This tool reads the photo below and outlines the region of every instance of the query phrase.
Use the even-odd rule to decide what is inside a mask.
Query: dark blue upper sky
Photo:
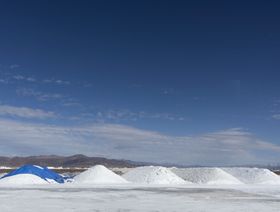
[[[106,0],[100,1],[45,1],[11,1],[1,1],[0,14],[0,107],[0,114],[3,120],[23,125],[64,127],[93,126],[115,126],[170,136],[171,140],[180,137],[187,137],[204,139],[205,135],[221,132],[232,135],[239,134],[275,145],[277,150],[279,144],[280,100],[279,66],[280,44],[280,4],[276,1],[209,1],[204,0],[188,1],[110,1]],[[125,158],[124,153],[130,144],[121,145],[119,150],[111,139],[106,144],[117,151],[112,156]],[[19,144],[7,147],[7,154],[37,154],[46,153],[34,148],[34,152],[29,152],[14,150]],[[108,156],[111,150],[104,148],[98,154]],[[259,155],[264,153],[252,147],[254,154]],[[161,161],[162,154],[149,160]],[[186,163],[183,157],[173,162]],[[276,161],[265,157],[263,161]],[[54,152],[58,154],[67,154],[68,152]],[[131,159],[143,159],[134,157],[127,156]],[[2,141],[7,143],[7,137]]]

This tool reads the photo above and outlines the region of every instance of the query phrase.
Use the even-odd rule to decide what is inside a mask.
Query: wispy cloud
[[[159,119],[173,121],[177,120],[181,121],[185,120],[185,118],[181,116],[173,115],[175,114],[165,113],[150,113],[142,111],[134,112],[136,111],[124,110],[108,110],[106,111],[99,111],[97,114],[97,118],[101,120],[110,121],[116,121],[116,122],[125,120],[132,121],[136,121],[140,119]]]
[[[0,105],[0,116],[8,116],[24,118],[40,119],[53,118],[55,117],[55,114],[52,112],[45,111],[40,109],[36,109],[24,107],[18,107],[6,105]]]
[[[274,114],[273,113],[272,118],[276,120],[280,120],[280,114]]]
[[[8,67],[13,70],[14,69],[16,69],[20,67],[21,66],[17,64],[13,64]]]
[[[21,88],[16,90],[17,95],[21,96],[32,97],[33,97],[40,101],[46,101],[58,99],[62,99],[64,96],[62,94],[54,93],[46,93],[38,91],[32,90],[34,89]]]
[[[58,79],[46,79],[41,82],[49,84],[66,85],[68,85],[72,84],[68,81],[66,81]]]
[[[60,85],[69,85],[72,84],[68,81],[63,80],[59,79],[37,79],[34,77],[26,76],[18,74],[14,75],[11,77],[16,80],[28,82],[37,83],[53,84]]]
[[[175,89],[171,88],[167,88],[163,89],[161,93],[165,95],[171,95],[175,93]]]
[[[6,79],[0,79],[0,83],[4,84],[8,84],[9,81]]]
[[[39,81],[33,77],[28,77],[21,75],[15,75],[14,74],[13,79],[22,81],[33,82],[34,83]]]
[[[77,99],[73,98],[66,98],[62,100],[61,105],[65,107],[70,107],[83,108],[84,110],[84,107]]]
[[[141,161],[164,162],[191,165],[197,164],[202,165],[237,165],[253,163],[257,163],[264,164],[280,160],[280,147],[276,145],[257,138],[252,134],[239,128],[231,129],[194,136],[187,136],[179,137],[166,135],[158,132],[134,128],[129,126],[112,124],[94,124],[86,126],[81,126],[71,127],[40,124],[23,123],[23,122],[0,119],[0,154],[70,154],[81,153],[89,155],[96,155],[114,158],[122,158]],[[58,144],[60,148],[57,148]]]
[[[10,83],[15,84],[18,82],[32,83],[33,84],[35,83],[40,84],[44,84],[63,85],[70,85],[71,83],[72,82],[60,79],[51,78],[47,79],[37,78],[33,76],[30,76],[22,74],[16,69],[20,67],[20,66],[15,64],[14,65],[10,65],[7,69],[7,67],[1,69],[0,72],[0,77],[2,77],[4,76],[6,80]]]

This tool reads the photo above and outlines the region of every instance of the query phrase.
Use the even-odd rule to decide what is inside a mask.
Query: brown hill
[[[44,156],[39,156],[17,157],[0,157],[0,166],[15,167],[21,166],[25,164],[34,164],[42,166],[65,167],[63,168],[83,167],[85,168],[93,166],[99,164],[109,167],[133,167],[137,165],[137,163],[130,161],[125,160],[109,159],[101,157],[89,157],[84,155],[62,156],[51,155],[48,155]]]

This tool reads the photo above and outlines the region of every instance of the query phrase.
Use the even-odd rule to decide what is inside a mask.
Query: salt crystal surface
[[[146,166],[144,167],[140,167],[133,169],[130,171],[124,174],[123,177],[129,181],[136,183],[145,184],[184,184],[191,183],[185,181],[171,171],[164,167],[154,166]]]
[[[244,183],[247,184],[280,184],[280,177],[274,173],[267,169],[253,168],[224,168],[222,169],[234,176]]]
[[[219,168],[171,168],[172,171],[179,176],[185,180],[189,181],[196,184],[214,184],[218,185],[227,184],[243,184],[238,179],[223,170]]]
[[[74,177],[74,181],[75,183],[92,184],[117,184],[128,183],[127,181],[120,176],[116,174],[110,170],[105,167],[101,165],[97,165],[85,171]]]
[[[45,180],[35,175],[31,174],[19,174],[12,176],[3,178],[0,180],[0,184],[3,185],[7,184],[10,185],[30,185],[43,184],[47,184],[49,183]]]

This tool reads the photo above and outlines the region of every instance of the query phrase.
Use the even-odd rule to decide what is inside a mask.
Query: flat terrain
[[[75,211],[79,212],[110,211],[126,212],[133,211],[164,211],[168,212],[173,211],[183,212],[194,211],[206,212],[219,211],[233,212],[240,211],[257,211],[264,212],[275,211],[279,212],[280,206],[280,186],[237,186],[233,187],[201,186],[179,186],[175,187],[153,186],[104,186],[100,185],[88,187],[84,187],[71,185],[46,185],[42,186],[16,187],[0,187],[0,198],[1,212],[30,212],[34,211],[47,212],[51,211],[58,212],[66,212]]]

